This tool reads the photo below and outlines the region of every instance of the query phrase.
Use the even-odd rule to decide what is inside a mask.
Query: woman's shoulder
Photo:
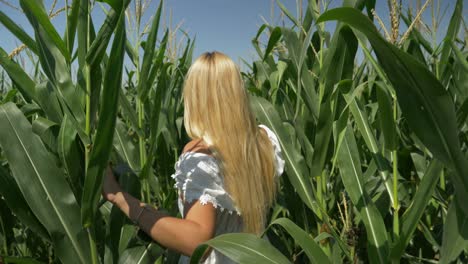
[[[194,139],[187,143],[184,148],[182,154],[190,152],[196,153],[200,153],[212,156],[212,152],[208,145],[200,138],[201,139]]]
[[[185,173],[192,171],[197,171],[204,172],[210,174],[214,178],[218,178],[220,169],[218,163],[215,158],[211,149],[202,139],[194,139],[187,143],[184,148],[175,166],[176,171],[179,171]]]

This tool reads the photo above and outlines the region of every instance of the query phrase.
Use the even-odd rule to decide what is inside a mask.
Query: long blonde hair
[[[267,134],[258,127],[250,106],[248,97],[238,67],[229,57],[219,52],[212,52],[201,55],[192,65],[187,75],[183,92],[184,104],[184,123],[188,136],[193,139],[203,139],[220,163],[226,189],[231,196],[242,217],[244,232],[259,234],[263,231],[266,221],[266,215],[275,198],[276,188],[274,177],[274,155],[273,148]]]

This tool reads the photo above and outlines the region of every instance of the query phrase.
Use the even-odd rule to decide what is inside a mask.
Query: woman
[[[222,53],[214,52],[204,54],[193,63],[186,78],[183,92],[184,106],[184,124],[188,135],[193,140],[186,145],[175,167],[175,172],[172,176],[176,181],[175,185],[179,193],[179,208],[183,219],[168,216],[154,208],[147,206],[127,193],[122,192],[110,169],[106,173],[103,189],[104,197],[118,207],[153,239],[162,245],[182,253],[179,263],[189,263],[189,257],[198,245],[220,234],[236,232],[247,232],[259,235],[265,228],[267,212],[274,201],[276,190],[276,178],[283,172],[284,162],[281,157],[279,142],[274,133],[265,126],[258,126],[249,104],[248,96],[244,88],[239,70],[232,60]],[[215,249],[206,258],[205,263],[227,263],[232,262]]]

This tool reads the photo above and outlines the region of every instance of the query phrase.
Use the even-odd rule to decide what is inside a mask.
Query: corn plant
[[[178,141],[182,138],[175,120],[181,120],[180,88],[183,77],[190,64],[193,45],[189,39],[182,57],[169,59],[165,55],[168,33],[157,43],[162,1],[153,19],[143,46],[143,34],[134,45],[126,38],[125,13],[130,1],[104,1],[111,7],[107,10],[105,24],[96,32],[91,15],[94,2],[75,0],[66,7],[67,25],[65,34],[61,37],[50,21],[41,1],[20,1],[21,8],[34,29],[34,37],[29,36],[1,11],[0,22],[25,44],[39,62],[41,73],[33,78],[1,48],[0,63],[11,80],[12,87],[2,100],[1,113],[2,141],[1,193],[6,202],[1,204],[2,212],[2,255],[24,257],[23,259],[37,258],[41,261],[71,263],[113,263],[137,260],[152,261],[163,258],[164,251],[157,245],[144,238],[118,210],[101,201],[102,175],[109,160],[129,165],[116,167],[125,190],[150,203],[166,203],[175,197],[167,172],[170,163],[178,150]],[[38,240],[40,242],[22,246],[25,250],[21,251],[14,238],[21,236],[31,242]],[[125,67],[125,56],[136,66],[134,71]],[[18,235],[11,233],[18,229],[22,233]],[[11,102],[17,92],[18,100]],[[133,143],[136,134],[139,144]],[[22,225],[14,224],[18,219]],[[11,257],[5,261],[16,261]],[[158,193],[163,189],[165,196]],[[156,157],[156,147],[160,153]],[[132,80],[131,74],[138,77]],[[143,59],[140,65],[140,53]]]
[[[415,14],[401,9],[395,1],[388,1],[393,31],[382,36],[376,28],[375,1],[345,0],[340,8],[329,10],[323,1],[311,0],[297,18],[278,1],[277,5],[293,26],[262,24],[252,43],[259,56],[243,74],[259,122],[267,125],[278,135],[286,165],[277,202],[270,212],[270,220],[265,232],[269,242],[247,234],[225,234],[208,241],[194,252],[192,262],[197,264],[208,246],[215,248],[239,263],[388,263],[465,263],[468,258],[467,204],[463,202],[468,190],[468,179],[466,175],[467,65],[466,36],[461,37],[463,1],[457,0],[443,42],[429,41],[416,24],[429,1]],[[192,60],[193,41],[187,40],[179,58],[169,54],[173,33],[169,30],[158,31],[162,13],[162,1],[147,26],[141,27],[144,1],[101,1],[108,4],[105,24],[96,32],[91,15],[94,2],[75,0],[66,6],[67,30],[61,37],[52,24],[40,0],[20,1],[21,7],[34,29],[34,37],[28,35],[1,11],[0,22],[25,44],[35,67],[33,75],[28,75],[18,62],[0,48],[0,102],[0,196],[0,253],[7,262],[119,263],[154,262],[177,262],[177,254],[166,250],[142,236],[120,211],[100,199],[102,173],[109,159],[116,163],[116,172],[124,189],[145,201],[168,209],[170,214],[177,215],[174,204],[177,197],[169,178],[178,154],[187,138],[183,131],[181,93],[183,78]],[[125,26],[124,15],[134,6],[133,32]],[[327,32],[324,21],[339,20],[333,32]],[[402,35],[397,31],[401,20],[410,29]]]
[[[244,74],[258,119],[272,128],[279,136],[286,164],[286,171],[278,204],[272,212],[270,225],[266,233],[279,252],[261,240],[248,236],[227,235],[213,239],[198,249],[200,255],[207,245],[217,248],[239,262],[267,261],[274,253],[276,263],[305,262],[319,263],[364,262],[376,263],[423,262],[463,262],[467,260],[468,247],[466,234],[468,177],[466,171],[466,147],[463,85],[466,74],[466,43],[458,34],[462,20],[463,1],[457,1],[444,42],[438,47],[432,47],[422,34],[408,23],[410,30],[397,42],[398,32],[387,40],[379,34],[372,20],[375,1],[343,1],[343,7],[323,12],[327,7],[319,6],[320,2],[309,1],[304,18],[296,18],[278,1],[278,5],[293,24],[293,28],[266,24],[261,26],[253,43],[260,59],[252,64],[252,72]],[[323,21],[339,20],[332,37],[325,30]],[[406,21],[416,19],[409,14],[396,18]],[[356,59],[358,48],[364,54],[360,64]],[[247,243],[256,249],[249,253],[242,248]],[[262,46],[261,35],[267,31],[267,40]],[[368,16],[361,14],[365,7]]]

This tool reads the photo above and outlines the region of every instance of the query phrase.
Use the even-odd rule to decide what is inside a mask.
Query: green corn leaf
[[[137,90],[143,103],[146,99],[149,91],[153,84],[148,82],[148,75],[150,72],[153,60],[153,56],[159,28],[159,24],[163,5],[163,1],[161,1],[158,8],[153,20],[147,40],[145,46],[142,65],[141,65],[138,83]]]
[[[46,81],[36,85],[36,100],[42,110],[48,119],[56,123],[60,123],[63,117],[63,112],[61,108],[60,100],[56,90],[50,82]]]
[[[44,31],[57,48],[68,63],[70,62],[71,57],[66,45],[64,43],[52,24],[44,8],[42,1],[38,0],[20,0],[20,4],[23,10],[27,15],[29,20],[30,20],[34,27],[38,27],[40,25]],[[34,22],[32,22],[31,16],[34,16]]]
[[[42,117],[38,117],[37,119],[33,121],[32,126],[33,132],[41,138],[43,142],[49,149],[50,150],[55,153],[57,150],[57,141],[58,131],[59,127],[58,124],[52,121]]]
[[[134,226],[128,218],[117,206],[113,206],[109,218],[108,231],[108,241],[110,241],[109,245],[111,249],[114,261],[115,264],[117,259],[119,259],[119,255],[124,253],[124,251],[128,246],[131,240],[136,237],[137,231]],[[124,165],[118,165],[114,167],[113,171],[117,178],[123,190],[138,199],[140,199],[140,189],[141,187],[138,178],[128,166]]]
[[[397,140],[396,125],[393,116],[392,99],[388,91],[379,85],[376,85],[377,91],[377,98],[379,105],[379,109],[378,113],[380,125],[381,130],[383,134],[385,143],[384,146],[387,150],[396,150],[397,146],[396,138]]]
[[[379,61],[396,91],[399,104],[403,115],[408,121],[409,126],[428,149],[432,152],[434,156],[442,161],[450,168],[454,169],[456,173],[450,174],[456,191],[456,196],[463,210],[468,214],[468,203],[463,202],[468,195],[468,163],[461,153],[460,144],[458,140],[456,118],[454,106],[450,97],[442,85],[432,73],[411,56],[393,46],[382,38],[375,27],[369,19],[358,11],[351,8],[337,8],[328,11],[321,16],[318,22],[329,20],[339,20],[348,24],[365,34],[373,47]]]
[[[370,151],[372,156],[375,161],[379,171],[379,174],[384,182],[387,193],[392,203],[394,202],[393,185],[388,173],[389,169],[385,159],[382,155],[380,150],[377,144],[377,141],[369,123],[368,117],[365,111],[360,108],[356,100],[349,95],[343,94],[346,101],[349,105],[349,108],[353,116],[359,130],[364,140],[365,144]],[[393,116],[391,118],[393,121]]]
[[[270,223],[270,226],[275,225],[279,225],[286,229],[286,230],[291,236],[295,241],[296,243],[300,245],[309,258],[310,263],[331,263],[327,256],[316,242],[313,237],[312,237],[290,220],[286,218],[280,218]]]
[[[11,175],[3,166],[0,166],[0,194],[4,199],[6,203],[10,209],[22,223],[29,227],[32,231],[36,233],[46,240],[50,241],[51,239],[47,231],[44,226],[40,223],[39,219],[35,216],[31,209],[28,205],[25,199],[13,177]]]
[[[122,157],[124,161],[128,164],[133,171],[138,172],[141,170],[140,165],[140,161],[139,150],[134,142],[133,137],[128,134],[128,130],[123,122],[119,119],[117,119],[116,128],[113,143],[114,146]]]
[[[100,115],[99,121],[92,151],[91,152],[85,180],[83,196],[82,197],[82,222],[85,228],[92,225],[101,192],[103,176],[104,171],[107,165],[112,147],[115,126],[118,107],[119,93],[121,89],[122,81],[123,64],[126,38],[125,33],[124,15],[122,13],[119,21],[111,51],[112,56],[109,59],[105,74],[104,81],[103,100],[99,111]]]
[[[453,51],[455,55],[456,60],[461,66],[463,70],[465,75],[468,73],[468,62],[466,56],[466,54],[463,54],[460,49],[456,46],[454,42],[452,42],[451,45]]]
[[[229,234],[224,234],[216,237],[204,243],[203,245],[207,245],[217,250],[235,262],[243,264],[244,263],[291,263],[287,258],[265,240],[251,234],[233,233]],[[199,246],[195,251],[190,261],[193,264],[199,262],[207,247]]]
[[[32,79],[28,76],[20,66],[9,58],[7,53],[0,47],[0,64],[14,83],[18,86],[17,87],[27,102],[31,102],[31,100],[35,100],[36,98],[35,84]]]
[[[308,171],[303,157],[299,151],[291,145],[289,139],[290,137],[287,133],[277,112],[269,102],[262,98],[252,97],[253,108],[260,122],[270,128],[278,137],[283,156],[286,162],[286,172],[292,184],[303,201],[306,205],[317,213],[320,213],[313,194],[314,190],[308,177]]]
[[[95,38],[95,31],[92,18],[90,17],[90,5],[89,1],[81,1],[80,6],[80,11],[77,18],[78,30],[78,46],[77,53],[79,69],[78,74],[80,76],[78,82],[81,88],[82,93],[78,96],[85,100],[86,96],[86,91],[90,90],[90,102],[88,114],[90,118],[89,123],[89,129],[90,131],[94,130],[97,117],[98,106],[101,94],[102,78],[101,61],[97,61],[91,65],[86,62],[86,57],[89,47],[89,43],[93,42]]]
[[[70,54],[73,53],[73,49],[75,38],[78,20],[80,7],[80,3],[83,1],[77,0],[73,0],[71,7],[71,12],[70,10],[67,19],[67,26],[64,39],[65,43],[66,43],[67,49],[70,53]]]
[[[133,130],[134,130],[138,133],[137,134],[143,137],[143,131],[139,128],[138,123],[138,118],[134,108],[133,109],[131,104],[124,93],[120,93],[119,99],[119,103],[121,107],[121,110],[123,114],[126,119],[130,124]]]
[[[448,64],[449,59],[452,47],[451,48],[451,44],[456,40],[461,24],[463,9],[463,0],[457,0],[447,31],[442,47],[439,63],[437,65],[437,72],[439,77],[444,75],[444,73]],[[439,78],[445,84],[447,80]]]
[[[50,235],[58,256],[63,262],[72,263],[87,263],[90,258],[88,241],[77,219],[79,218],[79,208],[74,196],[60,169],[55,165],[55,161],[36,134],[33,134],[31,125],[18,108],[13,103],[8,103],[0,107],[0,122],[3,126],[0,130],[0,144],[8,161],[13,175],[26,201],[31,209]]]
[[[85,155],[80,151],[76,140],[77,132],[73,124],[68,115],[65,115],[63,119],[61,124],[60,129],[57,140],[57,151],[58,155],[69,178],[70,185],[73,191],[78,202],[80,202],[82,193],[83,185],[83,176],[85,171],[82,157]]]
[[[21,1],[22,6],[25,6],[24,11],[29,21],[34,29],[39,51],[38,56],[43,70],[55,89],[62,105],[63,111],[71,113],[70,117],[76,118],[77,123],[82,124],[84,123],[85,119],[83,108],[81,104],[79,96],[75,96],[78,91],[72,82],[69,62],[66,57],[61,53],[61,49],[53,38],[53,34],[50,33],[47,28],[43,26],[41,22],[36,16],[37,11],[26,8],[29,4],[33,5],[37,0],[31,1]],[[42,4],[40,7],[35,7],[43,9]],[[59,41],[63,44],[62,40]]]
[[[459,206],[455,200],[450,206],[447,213],[447,216],[444,228],[443,238],[441,252],[441,258],[440,263],[445,264],[451,263],[461,254],[464,249],[468,248],[468,215],[462,213],[462,210],[455,208]]]
[[[369,259],[370,263],[386,263],[389,251],[387,233],[383,219],[374,203],[364,188],[364,182],[362,177],[361,164],[357,145],[351,128],[348,126],[346,133],[337,154],[338,156],[338,166],[340,169],[340,175],[345,188],[351,199],[354,205],[358,210],[366,228]]]
[[[148,83],[149,83],[153,84],[155,80],[157,75],[161,70],[163,66],[163,62],[165,57],[169,34],[169,30],[166,30],[160,45],[158,54],[153,62],[153,66],[152,66],[148,76]]]
[[[279,27],[275,27],[271,33],[268,42],[267,47],[264,54],[263,59],[265,60],[269,55],[278,42],[281,37],[282,33],[281,32],[281,28]]]
[[[86,57],[86,61],[91,65],[95,65],[100,63],[104,56],[107,46],[116,27],[121,14],[113,9],[109,11],[105,20],[97,35],[87,53]],[[131,0],[123,0],[122,3],[123,6],[122,9],[125,10],[129,4]]]
[[[354,66],[354,60],[357,50],[357,42],[349,27],[345,27],[338,25],[332,41],[331,47],[328,51],[321,70],[325,73],[320,81],[323,90],[323,94],[320,102],[319,115],[317,125],[317,130],[314,141],[315,150],[312,160],[312,166],[311,170],[313,178],[321,175],[329,154],[329,149],[332,135],[333,121],[335,120],[337,104],[337,94],[332,94],[333,87],[339,82],[344,79],[351,79],[353,74]]]
[[[118,261],[119,264],[133,263],[138,264],[153,264],[155,260],[155,259],[152,258],[152,253],[151,255],[150,251],[154,246],[156,244],[150,243],[149,245],[145,246],[138,246],[126,249],[122,254]]]
[[[22,42],[32,51],[36,54],[38,53],[37,43],[12,20],[4,13],[0,10],[0,23],[4,25],[10,32]]]
[[[295,26],[300,27],[301,24],[282,3],[278,0],[276,2],[277,4],[280,8],[283,13],[293,22]]]
[[[16,264],[42,264],[42,262],[40,262],[32,258],[28,257],[3,257],[3,261],[4,259],[5,263]]]
[[[96,0],[99,2],[104,2],[110,5],[116,12],[120,12],[122,8],[122,1],[116,0]]]
[[[391,251],[391,257],[398,262],[404,252],[405,249],[418,225],[419,220],[422,216],[436,186],[443,168],[442,164],[436,160],[433,160],[427,169],[425,174],[418,188],[410,206],[405,212],[401,218],[401,229],[399,235],[399,240],[395,246],[394,245]]]

